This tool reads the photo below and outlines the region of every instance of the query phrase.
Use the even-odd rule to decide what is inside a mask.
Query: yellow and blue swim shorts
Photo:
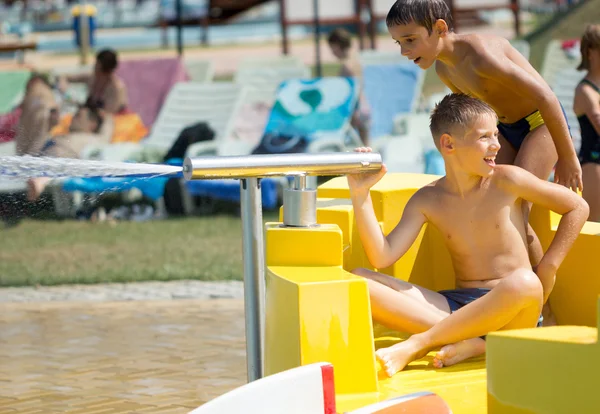
[[[545,123],[538,109],[536,111],[524,118],[514,123],[498,123],[498,130],[502,135],[511,145],[516,151],[518,151],[526,137],[529,133]],[[570,128],[564,108],[561,106],[570,133]]]

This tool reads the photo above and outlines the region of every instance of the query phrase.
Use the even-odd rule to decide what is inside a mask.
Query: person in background
[[[69,133],[48,139],[38,155],[48,157],[71,158],[79,158],[82,151],[86,146],[96,143],[109,143],[114,127],[113,116],[105,113],[91,105],[85,105],[80,107],[74,115],[71,123]],[[36,201],[40,196],[52,178],[48,177],[37,177],[29,180],[27,184],[28,190],[27,197],[29,201]]]
[[[339,76],[344,77],[348,77],[361,78],[362,73],[360,65],[357,59],[352,56],[352,46],[350,33],[344,29],[339,28],[332,31],[328,37],[328,44],[334,56],[340,61],[341,65]],[[361,92],[356,110],[353,114],[351,122],[353,127],[356,128],[364,145],[369,146],[369,136],[370,108],[362,92]]]
[[[575,92],[573,108],[578,120],[581,130],[581,147],[579,153],[579,159],[582,166],[583,183],[584,183],[583,197],[588,203],[590,207],[590,221],[600,222],[600,24],[588,25],[582,37],[580,46],[582,61],[577,70],[587,71],[585,76],[576,87]]]
[[[86,104],[92,105],[110,114],[117,114],[125,112],[128,106],[127,91],[125,84],[115,73],[118,66],[118,57],[116,52],[110,49],[105,49],[98,52],[94,69],[93,74],[86,74],[70,75],[61,77],[59,81],[59,88],[64,92],[69,82],[74,83],[86,83],[89,91]]]
[[[21,105],[21,113],[18,124],[15,138],[17,155],[38,155],[47,139],[50,131],[58,123],[59,117],[59,106],[47,77],[34,71],[26,85],[25,95]]]

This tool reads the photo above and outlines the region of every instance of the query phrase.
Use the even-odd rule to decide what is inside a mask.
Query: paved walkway
[[[0,288],[0,304],[14,302],[48,302],[67,301],[74,302],[87,301],[98,302],[146,300],[207,299],[230,298],[243,298],[243,283],[239,281],[219,282],[208,282],[188,280],[183,281],[122,283],[104,284],[74,285],[4,288]]]
[[[25,303],[7,302],[7,298],[26,294],[4,289],[0,293],[4,300],[0,307],[0,413],[39,414],[69,413],[74,414],[156,413],[166,414],[186,413],[205,402],[246,382],[243,304],[241,299],[224,299],[204,300],[190,299],[159,301],[154,300],[110,302],[41,302]],[[145,286],[128,289],[132,295],[151,289]],[[83,289],[71,289],[69,298],[76,298]],[[104,288],[105,300],[114,294],[111,288]],[[45,288],[27,292],[47,292]]]

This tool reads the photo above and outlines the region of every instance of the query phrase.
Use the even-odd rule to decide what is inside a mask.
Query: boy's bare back
[[[436,61],[436,72],[445,84],[454,92],[461,92],[480,99],[489,104],[496,112],[500,121],[506,123],[513,123],[534,112],[539,109],[534,96],[526,92],[525,83],[529,85],[536,83],[548,86],[545,81],[522,55],[505,39],[497,36],[468,34],[469,35],[457,35],[455,55],[460,57],[453,66],[446,64],[440,60]]]
[[[503,278],[519,268],[531,268],[527,250],[525,225],[521,209],[521,200],[510,191],[510,176],[518,172],[514,166],[498,165],[489,178],[482,178],[480,184],[468,194],[462,196],[447,190],[447,182],[445,177],[418,191],[414,197],[415,207],[419,208],[429,223],[433,224],[443,236],[452,259],[458,288],[493,287]]]

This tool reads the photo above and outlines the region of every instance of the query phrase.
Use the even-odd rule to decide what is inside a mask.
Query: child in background
[[[339,76],[346,77],[361,78],[362,73],[359,61],[352,57],[351,48],[352,45],[350,33],[340,27],[332,31],[328,37],[328,43],[333,54],[340,62],[341,66]],[[358,130],[361,140],[365,146],[369,146],[369,133],[370,111],[368,104],[361,90],[357,107],[352,117],[351,125]]]

